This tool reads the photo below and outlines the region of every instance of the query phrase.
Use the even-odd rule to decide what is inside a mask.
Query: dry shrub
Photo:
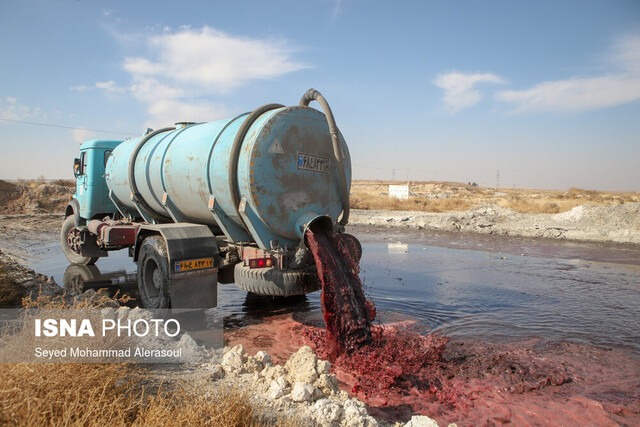
[[[415,197],[411,197],[407,200],[402,200],[395,198],[391,198],[385,195],[356,194],[351,196],[351,208],[355,209],[378,210],[401,210],[431,212],[464,211],[473,207],[469,200],[459,198],[437,199],[428,199]]]
[[[90,364],[1,364],[0,368],[3,379],[0,383],[0,423],[7,425],[125,425],[135,421],[141,397],[133,391],[134,383],[130,367],[113,364],[98,365]]]
[[[114,364],[1,364],[0,369],[2,380],[0,384],[0,424],[19,426],[25,425],[140,426],[154,425],[173,426],[197,425],[210,426],[236,426],[267,425],[267,418],[251,404],[247,394],[230,388],[214,389],[207,393],[201,390],[176,386],[174,390],[167,390],[145,370],[136,365]],[[294,421],[280,420],[280,425],[295,425]],[[140,386],[141,382],[148,383],[147,388]]]
[[[197,388],[185,382],[169,387],[153,376],[153,372],[137,364],[59,363],[0,363],[0,425],[22,426],[28,425],[75,426],[180,426],[191,425],[214,426],[263,426],[275,424],[285,426],[298,426],[305,425],[298,419],[274,419],[265,415],[261,408],[252,405],[248,393],[228,387],[220,388],[209,382],[207,387]],[[41,308],[58,310],[63,313],[70,308],[69,303],[60,297],[39,297],[35,300],[29,297],[22,300],[26,308]],[[90,308],[95,307],[88,301],[81,301],[72,308]],[[31,333],[19,337],[22,346],[27,344]],[[110,346],[108,340],[103,343],[106,347]]]
[[[227,388],[215,392],[213,399],[205,393],[195,390],[181,390],[171,393],[159,392],[142,408],[134,425],[191,426],[195,425],[226,426],[239,426],[262,425],[266,424],[260,421],[260,417],[255,408],[250,402],[248,394]]]

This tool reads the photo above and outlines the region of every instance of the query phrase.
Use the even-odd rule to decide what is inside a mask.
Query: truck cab
[[[105,167],[112,152],[123,140],[90,140],[83,143],[80,148],[80,157],[74,160],[74,175],[76,179],[76,192],[74,198],[77,202],[79,222],[75,225],[82,225],[86,220],[101,216],[112,215],[118,211],[109,197],[109,192],[105,179]],[[67,208],[67,216],[76,212],[69,212],[71,208]]]

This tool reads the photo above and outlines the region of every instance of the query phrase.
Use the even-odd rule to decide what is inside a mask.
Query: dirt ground
[[[373,181],[353,181],[351,189],[351,207],[355,209],[378,210],[398,210],[436,212],[464,211],[486,205],[492,204],[511,209],[520,213],[560,213],[568,211],[578,206],[588,204],[602,206],[620,205],[626,203],[640,202],[640,192],[614,192],[596,191],[573,188],[566,190],[547,190],[481,187],[473,183],[443,182],[429,181],[425,182]],[[409,193],[408,201],[389,198],[389,185],[408,185]]]
[[[481,206],[467,211],[435,213],[411,211],[369,210],[352,209],[350,214],[349,223],[353,225],[392,227],[458,232],[469,232],[498,235],[524,237],[534,237],[581,241],[640,245],[640,202],[632,202],[619,205],[602,206],[590,205],[581,205],[560,214],[545,214],[519,213],[512,209],[493,204]]]
[[[21,180],[11,182],[0,180],[0,214],[35,214],[59,212],[63,211],[69,199],[75,192],[75,182],[68,180],[47,181],[43,179],[29,181]]]

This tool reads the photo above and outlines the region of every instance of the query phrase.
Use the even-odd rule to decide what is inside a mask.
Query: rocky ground
[[[640,244],[640,202],[608,206],[581,205],[561,214],[535,214],[519,213],[511,209],[495,205],[487,205],[464,212],[429,213],[412,211],[351,210],[349,224],[435,230],[440,231],[458,231],[510,236],[537,237],[584,241]]]

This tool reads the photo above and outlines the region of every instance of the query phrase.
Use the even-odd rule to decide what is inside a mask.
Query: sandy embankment
[[[351,210],[349,224],[354,225],[394,227],[458,232],[456,231],[523,237],[536,237],[583,241],[640,244],[640,202],[609,206],[581,205],[561,214],[537,214],[519,213],[511,209],[495,205],[487,205],[464,212],[429,213],[413,211],[363,210]]]

